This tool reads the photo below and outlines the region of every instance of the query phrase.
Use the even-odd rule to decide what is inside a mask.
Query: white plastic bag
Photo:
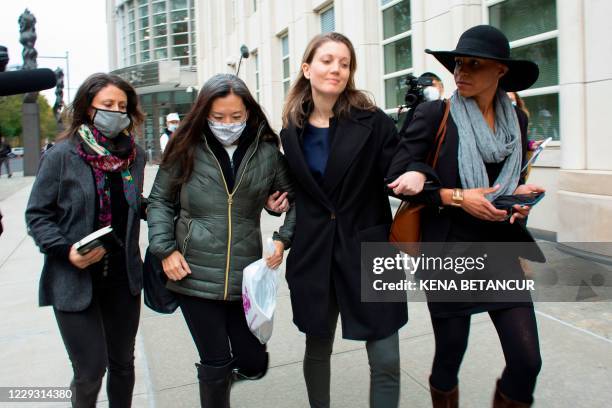
[[[263,344],[267,343],[272,334],[273,324],[273,320],[276,304],[276,299],[278,280],[278,270],[271,269],[266,264],[265,259],[260,259],[247,266],[243,271],[242,292],[243,306],[248,326],[251,331],[258,339]],[[266,242],[266,253],[273,254],[275,250],[274,242],[269,237]]]

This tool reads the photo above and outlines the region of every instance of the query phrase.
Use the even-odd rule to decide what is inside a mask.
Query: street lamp
[[[70,90],[69,69],[69,53],[70,52],[66,51],[64,56],[39,56],[36,58],[55,59],[64,59],[66,62],[66,80],[67,84],[66,88],[67,90],[68,104],[70,103]]]

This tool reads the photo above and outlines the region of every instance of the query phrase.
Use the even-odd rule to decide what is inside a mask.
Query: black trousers
[[[65,312],[54,309],[55,314],[61,335],[73,367],[74,376],[71,385],[73,407],[95,407],[97,397],[106,370],[108,369],[107,388],[109,407],[114,408],[130,407],[135,380],[134,365],[134,353],[135,339],[138,328],[141,302],[140,295],[132,296],[126,283],[104,287],[94,285],[92,302],[88,308],[79,312]]]
[[[230,302],[211,300],[176,293],[182,312],[200,356],[201,364],[216,367],[224,366],[235,358],[234,366],[247,376],[254,376],[265,371],[267,365],[266,346],[261,344],[248,327],[241,301]]]

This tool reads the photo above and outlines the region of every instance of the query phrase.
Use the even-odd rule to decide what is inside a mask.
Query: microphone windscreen
[[[242,45],[240,48],[240,50],[242,58],[249,58],[249,50],[247,46],[246,45]]]
[[[0,96],[13,95],[39,91],[52,88],[56,85],[57,80],[54,72],[46,67],[41,69],[10,71],[0,73]]]

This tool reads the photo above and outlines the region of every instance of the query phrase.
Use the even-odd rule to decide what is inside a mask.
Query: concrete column
[[[559,35],[558,40],[558,57],[560,92],[559,99],[560,131],[562,145],[561,150],[561,168],[579,170],[586,169],[586,147],[587,143],[586,124],[585,75],[585,45],[584,36],[585,32],[584,15],[584,0],[567,0],[563,2],[563,7],[557,7],[557,14]]]
[[[40,156],[40,131],[39,108],[38,103],[23,103],[22,108],[22,134],[24,150],[24,176],[35,176],[37,172]]]
[[[612,27],[607,19],[612,13],[612,2],[599,0],[565,0],[557,10],[559,18],[559,57],[561,92],[560,98],[562,163],[559,180],[558,208],[559,220],[558,241],[573,246],[572,242],[608,242],[612,241],[612,149],[609,127],[609,99],[612,92],[612,43],[606,39],[612,38]]]

